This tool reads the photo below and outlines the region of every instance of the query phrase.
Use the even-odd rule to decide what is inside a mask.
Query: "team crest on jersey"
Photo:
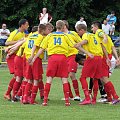
[[[97,41],[94,36],[94,43],[97,44],[99,43]]]

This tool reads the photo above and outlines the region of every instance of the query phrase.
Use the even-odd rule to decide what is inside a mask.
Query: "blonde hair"
[[[87,31],[87,26],[83,24],[78,24],[76,27],[77,30],[81,30],[82,29],[86,31]]]
[[[58,20],[56,23],[56,29],[60,30],[64,28],[65,24],[62,20]]]
[[[53,30],[54,28],[54,26],[50,23],[49,22],[45,24],[47,29],[48,28],[49,28]]]
[[[39,24],[38,29],[39,34],[40,33],[44,31],[45,31],[46,27],[44,24]]]

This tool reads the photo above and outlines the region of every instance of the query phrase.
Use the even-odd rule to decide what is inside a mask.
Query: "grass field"
[[[39,105],[23,105],[19,103],[13,103],[9,101],[7,101],[3,99],[3,95],[5,92],[7,88],[8,82],[9,84],[9,80],[12,76],[9,73],[7,68],[0,68],[0,120],[119,120],[120,118],[120,104],[114,105],[104,104],[98,103],[95,105],[93,105],[79,106],[77,101],[71,101],[71,106],[69,107],[65,107],[64,105],[64,101],[61,101],[61,98],[63,98],[62,85],[61,80],[57,78],[54,79],[53,82],[50,93],[49,97],[50,101],[48,102],[48,106],[45,107],[41,106],[42,101],[39,98],[39,93],[36,100],[39,102]],[[118,95],[120,95],[120,69],[115,69],[115,70],[112,76],[111,75],[111,80],[114,84],[117,91]],[[84,98],[83,91],[82,92],[81,87],[79,84],[80,88],[81,97]],[[79,78],[80,68],[79,69],[77,74],[77,78]],[[45,81],[45,75],[44,77],[44,83]],[[98,95],[98,99],[100,96],[101,95]]]

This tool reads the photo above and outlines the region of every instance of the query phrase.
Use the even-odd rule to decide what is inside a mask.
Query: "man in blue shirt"
[[[115,24],[117,20],[116,15],[115,17],[115,13],[116,12],[112,11],[111,14],[108,15],[106,19],[108,22],[108,24],[113,24],[111,23]]]

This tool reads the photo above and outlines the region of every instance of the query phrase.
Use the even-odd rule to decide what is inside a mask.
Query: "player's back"
[[[21,32],[17,29],[16,28],[13,32],[12,31],[10,35],[7,40],[8,41],[17,41],[25,37],[25,33],[23,32]]]
[[[68,53],[68,46],[72,46],[71,47],[75,44],[74,43],[73,41],[69,39],[69,37],[62,32],[54,32],[50,34],[43,40],[42,44],[41,42],[41,47],[46,49],[47,47],[48,55],[57,54],[62,54],[67,55]]]
[[[33,34],[29,35],[26,41],[25,46],[24,53],[27,59],[28,57],[29,59],[30,54],[31,56],[31,51],[34,45],[35,41],[38,37],[38,32],[34,32]]]
[[[89,33],[88,36],[88,41],[87,48],[89,52],[96,56],[103,56],[103,53],[100,41],[96,39],[95,34]]]
[[[74,31],[69,31],[67,34],[68,37],[72,40],[77,43],[82,41],[82,40],[78,34]],[[78,50],[76,48],[70,47],[69,48],[68,56],[74,55],[78,53]]]

